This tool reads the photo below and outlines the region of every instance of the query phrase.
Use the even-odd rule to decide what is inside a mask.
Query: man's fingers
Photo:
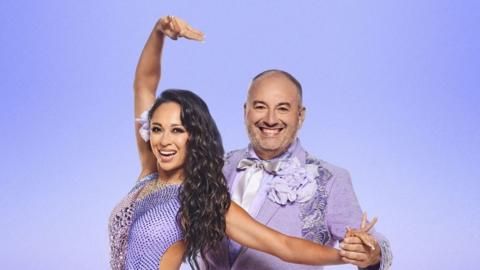
[[[345,257],[341,257],[342,261],[346,263],[355,265],[361,268],[366,268],[368,266],[365,262],[354,260],[349,259]]]
[[[350,251],[340,250],[340,256],[344,257],[351,260],[362,261],[367,261],[368,258],[366,254],[364,253],[352,252]]]
[[[349,244],[361,244],[363,243],[361,239],[356,236],[351,236],[353,237],[347,237],[343,239],[342,243]]]
[[[372,250],[375,250],[375,246],[376,240],[371,236],[366,233],[357,233],[355,236],[347,237],[342,241],[342,243],[347,244],[359,244],[367,246]]]
[[[348,264],[352,264],[358,266],[359,266],[360,261],[359,263],[359,261],[351,260],[347,258],[343,257],[341,257],[342,261]]]
[[[370,231],[371,227],[372,229],[373,227],[376,223],[378,221],[377,217],[374,217],[372,221],[365,227],[365,232],[366,232]]]
[[[339,245],[342,250],[346,251],[362,253],[366,253],[367,251],[367,250],[364,245],[360,244],[348,244],[343,242]]]

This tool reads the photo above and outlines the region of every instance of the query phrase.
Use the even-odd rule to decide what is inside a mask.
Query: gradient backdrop
[[[303,83],[308,116],[300,134],[304,146],[316,156],[347,169],[351,172],[357,194],[364,209],[380,218],[376,228],[390,238],[395,257],[393,269],[478,269],[480,217],[479,211],[480,163],[480,52],[480,2],[476,1],[232,1],[91,1],[48,0],[44,1],[2,0],[0,4],[0,90],[1,157],[0,168],[0,269],[108,269],[108,253],[107,220],[112,208],[134,183],[139,171],[133,128],[132,84],[135,65],[148,34],[159,16],[170,14],[181,16],[206,33],[206,42],[202,44],[183,40],[165,43],[161,89],[173,87],[192,89],[207,101],[223,135],[225,148],[230,150],[246,146],[248,141],[243,124],[242,106],[249,81],[256,73],[269,68],[285,69],[293,74]],[[351,265],[326,269],[354,269]]]

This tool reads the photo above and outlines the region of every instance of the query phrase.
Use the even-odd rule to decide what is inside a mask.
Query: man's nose
[[[264,119],[264,122],[268,125],[274,126],[273,125],[277,124],[278,120],[278,118],[276,114],[275,110],[269,110],[267,113],[267,114]]]

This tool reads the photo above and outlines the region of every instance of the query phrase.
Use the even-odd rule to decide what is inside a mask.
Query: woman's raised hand
[[[185,37],[183,38],[199,41],[204,41],[204,34],[200,31],[191,27],[189,24],[180,18],[169,15],[161,18],[157,24],[156,29],[164,34],[174,40],[178,39],[180,37]]]

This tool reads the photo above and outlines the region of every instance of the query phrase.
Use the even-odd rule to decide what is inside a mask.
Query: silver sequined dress
[[[139,193],[146,184],[157,179],[157,174],[150,174],[138,182],[137,184],[129,193],[114,209],[110,217],[109,227],[111,251],[111,266],[113,270],[134,269],[158,269],[161,258],[167,249],[173,244],[183,239],[183,236],[177,219],[177,215],[180,205],[178,194],[182,185],[167,185],[161,187],[147,195],[140,198]]]

